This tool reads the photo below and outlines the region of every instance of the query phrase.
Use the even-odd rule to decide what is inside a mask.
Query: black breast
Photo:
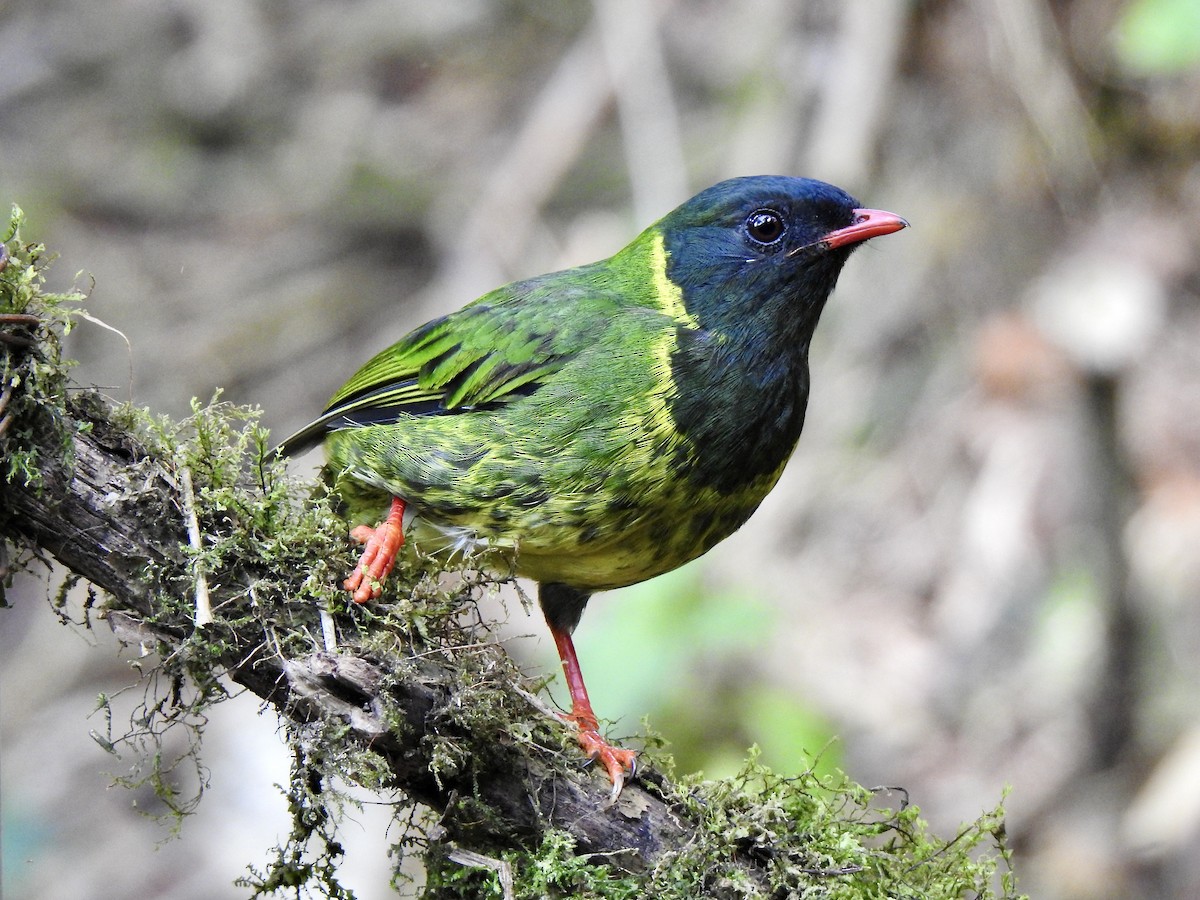
[[[679,328],[677,349],[672,358],[672,372],[677,390],[669,406],[677,428],[688,441],[676,461],[689,480],[724,493],[733,492],[763,476],[777,471],[793,450],[803,427],[808,391],[807,343],[784,348],[744,347],[718,340],[703,330]]]

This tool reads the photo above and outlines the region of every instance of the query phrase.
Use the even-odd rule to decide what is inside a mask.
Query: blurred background
[[[279,437],[305,422],[362,361],[415,326],[509,280],[605,257],[694,192],[730,175],[774,173],[816,176],[910,219],[913,229],[871,244],[852,257],[812,347],[813,389],[805,435],[780,485],[744,530],[679,574],[593,600],[577,638],[598,710],[631,735],[645,714],[686,771],[728,774],[754,742],[777,770],[840,766],[862,784],[902,785],[944,837],[1010,792],[1008,828],[1023,889],[1036,898],[1196,898],[1200,893],[1200,8],[1194,0],[807,0],[655,0],[264,3],[242,0],[13,0],[0,4],[0,201],[27,211],[25,234],[58,252],[51,285],[91,287],[88,311],[129,338],[85,322],[71,337],[80,382],[178,417],[195,395],[258,405]],[[88,735],[98,692],[116,693],[136,676],[108,634],[63,627],[42,599],[55,588],[26,578],[0,613],[0,797],[4,897],[241,897],[232,881],[286,833],[287,760],[272,716],[243,696],[214,710],[202,751],[210,788],[179,840],[139,813],[153,798],[107,785],[135,762],[108,756]],[[387,809],[368,807],[347,830],[346,882],[364,898],[388,896]],[[510,601],[504,634],[530,670],[558,671],[545,627]]]

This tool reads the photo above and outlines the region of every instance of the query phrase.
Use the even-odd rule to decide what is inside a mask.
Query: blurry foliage
[[[831,724],[790,692],[765,686],[755,658],[777,625],[778,611],[740,588],[709,588],[704,578],[705,562],[698,562],[599,599],[589,615],[587,637],[578,649],[589,670],[596,672],[590,689],[594,704],[606,717],[625,725],[644,716],[656,731],[669,736],[669,747],[680,772],[702,772],[709,777],[730,776],[742,766],[748,746],[757,745],[763,763],[782,773],[804,771],[815,756],[819,772],[830,772],[840,764]],[[552,671],[555,664],[547,654],[545,667]]]
[[[1118,24],[1116,46],[1121,62],[1131,70],[1145,75],[1166,74],[1180,71],[1200,64],[1200,4],[1193,0],[1136,0],[1128,8]]]

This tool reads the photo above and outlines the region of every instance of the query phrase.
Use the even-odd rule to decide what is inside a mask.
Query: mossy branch
[[[223,674],[297,721],[334,720],[345,727],[344,738],[382,756],[400,789],[446,815],[441,824],[456,839],[484,848],[559,826],[574,836],[583,851],[625,854],[629,868],[641,869],[684,834],[659,796],[633,785],[616,811],[601,812],[608,789],[602,773],[571,772],[553,758],[563,747],[548,734],[559,726],[531,703],[524,680],[491,686],[507,692],[503,705],[528,717],[520,728],[549,742],[541,754],[504,735],[477,735],[453,726],[465,699],[461,668],[446,658],[452,651],[430,653],[432,643],[405,640],[406,623],[358,610],[397,642],[390,653],[376,634],[367,647],[348,637],[365,627],[345,610],[334,612],[344,644],[334,653],[317,646],[310,635],[320,611],[309,570],[254,554],[255,538],[247,534],[243,556],[226,558],[222,566],[206,565],[216,620],[197,629],[194,624],[197,556],[190,551],[181,485],[175,466],[137,438],[92,394],[68,402],[67,416],[38,430],[46,442],[35,449],[41,464],[41,484],[0,484],[3,534],[43,550],[108,594],[103,613],[121,640],[158,648],[161,656],[208,650],[209,679]],[[471,640],[474,662],[514,674],[498,646]],[[504,815],[491,818],[470,814],[462,822],[450,807],[465,797]],[[447,771],[444,742],[461,742],[461,770]],[[63,459],[57,431],[74,434],[72,460]],[[225,518],[225,528],[246,525],[210,508],[204,519]],[[620,811],[629,807],[641,811],[632,817]]]
[[[607,776],[581,768],[572,737],[474,614],[474,600],[495,581],[468,572],[448,590],[440,568],[423,558],[404,563],[379,604],[349,609],[337,577],[354,563],[344,527],[320,491],[291,481],[250,411],[212,403],[179,424],[113,406],[90,392],[68,397],[57,337],[67,320],[62,305],[81,298],[40,294],[36,252],[14,239],[13,257],[0,277],[0,326],[15,340],[0,340],[8,396],[0,413],[9,423],[0,443],[7,464],[0,476],[0,534],[35,556],[46,554],[108,594],[100,612],[122,641],[154,649],[168,689],[151,707],[162,722],[199,714],[238,684],[278,710],[288,723],[297,765],[290,793],[297,830],[272,871],[244,880],[258,895],[316,880],[328,896],[346,896],[331,869],[341,849],[331,837],[326,793],[338,779],[405,794],[435,814],[421,831],[430,897],[477,896],[485,883],[507,896],[782,897],[819,882],[824,896],[1012,896],[1002,832],[1001,811],[988,813],[949,842],[927,836],[914,808],[878,806],[874,793],[840,780],[777,777],[751,761],[740,778],[718,783],[675,782],[646,763],[615,806],[607,806]],[[303,845],[316,834],[326,841],[323,859],[301,864]]]

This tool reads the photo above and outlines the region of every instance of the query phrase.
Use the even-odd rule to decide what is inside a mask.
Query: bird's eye
[[[776,211],[769,209],[760,209],[750,214],[745,223],[746,231],[750,238],[757,243],[766,245],[774,243],[784,234],[785,228],[783,217]]]

